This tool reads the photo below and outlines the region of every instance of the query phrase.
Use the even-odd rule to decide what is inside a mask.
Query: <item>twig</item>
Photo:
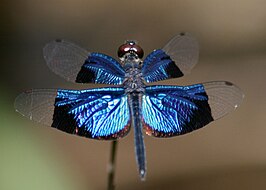
[[[117,143],[119,142],[115,141],[112,141],[111,144],[110,160],[108,167],[108,185],[107,189],[110,190],[114,190],[115,188],[114,182],[115,166],[115,159],[116,151]]]

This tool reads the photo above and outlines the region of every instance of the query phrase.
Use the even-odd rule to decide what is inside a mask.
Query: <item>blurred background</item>
[[[115,181],[117,190],[130,189],[176,189],[180,190],[205,189],[266,189],[266,129],[265,124],[266,102],[266,62],[266,2],[262,0],[237,0],[227,1],[205,0],[176,0],[156,1],[146,0],[124,1],[120,0],[114,1],[100,0],[96,1],[84,0],[37,0],[9,1],[1,0],[0,15],[0,47],[1,53],[0,86],[0,189],[7,190],[29,190],[33,189],[70,190],[106,189],[107,179],[107,165],[109,158],[110,142],[97,141],[74,136],[31,122],[14,111],[13,103],[16,96],[25,89],[36,88],[90,88],[94,85],[79,85],[68,83],[50,71],[46,65],[42,55],[42,49],[47,42],[59,38],[70,40],[90,51],[101,52],[116,57],[117,47],[127,39],[136,39],[145,51],[146,55],[154,49],[161,47],[178,32],[189,32],[198,39],[200,46],[200,61],[190,74],[182,78],[167,81],[168,84],[184,85],[215,80],[226,80],[237,84],[245,94],[245,98],[241,106],[234,112],[202,129],[186,135],[169,139],[159,139],[145,136],[148,163],[147,178],[145,182],[139,181],[135,160],[133,140],[133,130],[126,138],[119,140]]]

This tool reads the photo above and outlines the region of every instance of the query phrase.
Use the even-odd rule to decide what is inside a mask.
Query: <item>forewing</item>
[[[152,135],[158,137],[169,137],[184,134],[200,128],[217,119],[222,117],[226,114],[235,109],[241,102],[243,98],[242,92],[234,85],[231,83],[222,81],[220,82],[212,82],[187,86],[150,86],[146,88],[146,93],[143,97],[142,112],[144,127],[148,135]]]
[[[112,57],[99,53],[91,53],[88,58],[85,62],[77,76],[76,81],[76,82],[81,83],[89,83],[87,82],[94,83],[113,84],[115,85],[122,84],[124,80],[125,76],[125,72],[121,65],[114,59]]]
[[[123,88],[96,88],[98,89],[82,90],[50,90],[46,89],[40,90],[32,90],[22,93],[16,98],[15,105],[16,110],[24,116],[35,121],[58,129],[69,133],[96,139],[116,139],[125,136],[128,132],[130,128],[130,118],[128,102]]]
[[[191,69],[195,66],[198,60],[198,54],[199,50],[197,41],[192,37],[188,34],[183,34],[183,33],[176,36],[172,39],[161,49],[155,50],[147,56],[143,63],[142,71],[144,78],[147,82],[154,82],[167,79],[180,77],[184,75],[189,73]]]
[[[70,42],[63,40],[57,40],[49,43],[44,47],[43,54],[49,68],[54,72],[67,80],[72,82],[83,83],[93,83],[116,84],[121,84],[124,78],[124,70],[118,62],[112,58],[106,55],[98,53],[90,53],[87,51]]]

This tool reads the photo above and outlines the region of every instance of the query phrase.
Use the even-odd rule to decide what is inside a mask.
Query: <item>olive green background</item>
[[[205,189],[221,190],[226,189],[266,189],[266,85],[266,0],[233,0],[229,1],[207,0],[198,1],[194,0],[174,0],[156,1],[146,0],[124,1],[120,0],[114,1],[100,0],[96,1],[84,0],[43,0],[1,1],[0,11],[0,48],[1,52],[0,75],[0,189],[7,190],[47,190],[72,190],[105,189],[107,182],[107,165],[109,158],[110,142],[99,141],[76,137],[32,122],[16,113],[13,107],[14,98],[25,89],[36,88],[90,88],[94,85],[77,85],[66,82],[48,69],[42,56],[42,48],[48,42],[57,38],[70,40],[90,51],[97,51],[116,57],[117,47],[127,39],[136,39],[147,54],[154,49],[162,47],[171,37],[180,32],[189,32],[198,39],[200,46],[200,57],[199,62],[189,75],[182,78],[167,81],[168,84],[185,85],[214,80],[228,80],[238,85],[246,95],[243,104],[234,112],[202,129],[187,135],[169,139],[159,139],[145,136],[147,155],[147,179],[144,183],[139,180],[135,160],[133,138],[133,130],[126,138],[119,140],[117,159],[117,172],[115,178],[117,190],[130,189],[176,189],[180,190]]]

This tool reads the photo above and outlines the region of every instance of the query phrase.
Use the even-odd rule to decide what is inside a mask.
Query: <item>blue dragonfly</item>
[[[222,117],[239,106],[243,98],[243,94],[239,88],[230,82],[224,81],[209,82],[185,86],[163,85],[150,85],[150,83],[167,79],[182,77],[190,72],[197,62],[198,58],[198,43],[191,35],[182,33],[176,36],[161,49],[154,50],[142,61],[144,53],[142,48],[134,40],[128,40],[118,48],[119,62],[106,54],[89,52],[65,40],[58,40],[48,43],[44,48],[44,57],[49,68],[54,72],[69,81],[77,83],[85,83],[108,84],[109,87],[79,90],[53,89],[34,89],[23,92],[15,99],[15,108],[22,115],[32,120],[68,133],[93,139],[106,140],[116,140],[127,135],[132,126],[134,130],[134,136],[136,160],[140,177],[145,180],[146,170],[146,158],[143,131],[147,134],[155,137],[166,138],[181,135],[203,127],[209,123]]]

